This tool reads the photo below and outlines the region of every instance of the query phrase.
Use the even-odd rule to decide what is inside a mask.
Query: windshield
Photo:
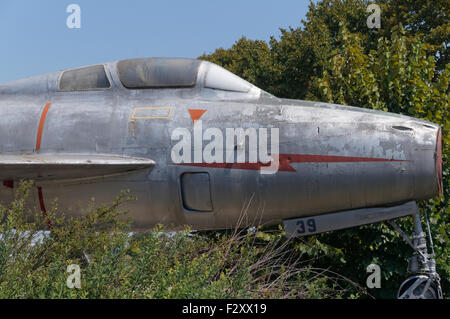
[[[246,81],[236,75],[217,65],[208,62],[209,66],[205,80],[205,87],[208,88],[227,91],[246,93],[251,89],[252,85]]]

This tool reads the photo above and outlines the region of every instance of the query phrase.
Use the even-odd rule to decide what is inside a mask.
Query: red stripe
[[[47,220],[47,225],[48,225],[51,230],[53,227],[49,219],[48,220],[47,212],[45,207],[43,195],[42,191],[42,187],[38,186],[38,194],[41,211],[43,216],[44,220]]]
[[[401,162],[405,160],[400,160],[380,158],[355,157],[342,156],[322,155],[293,154],[280,154],[280,159],[285,158],[291,162],[295,163],[318,162],[377,162],[383,162],[390,161]]]
[[[263,166],[269,166],[268,164],[264,164],[259,162],[255,163],[250,163],[246,162],[248,163],[182,163],[177,165],[203,167],[217,168],[230,169],[235,169],[254,170],[258,170]]]
[[[14,184],[13,180],[3,180],[3,184],[4,186],[12,189],[14,188]]]
[[[279,159],[279,171],[288,171],[293,172],[297,171],[289,164],[294,163],[330,163],[334,162],[337,163],[360,162],[404,162],[407,160],[402,160],[379,158],[355,157],[342,156],[322,155],[298,154],[280,154]],[[270,165],[267,163],[256,162],[258,163],[182,163],[177,165],[200,167],[213,168],[240,169],[249,170],[260,170],[261,167]]]
[[[46,117],[51,103],[47,103],[42,113],[39,124],[37,136],[36,141],[36,150],[37,152],[40,148],[41,144],[42,134],[45,122]]]

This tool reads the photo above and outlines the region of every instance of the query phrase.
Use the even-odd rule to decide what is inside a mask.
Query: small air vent
[[[413,129],[405,126],[392,126],[392,128],[397,130],[404,131],[413,131]]]

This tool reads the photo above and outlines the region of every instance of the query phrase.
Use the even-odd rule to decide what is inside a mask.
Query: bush
[[[55,201],[52,209],[44,215],[37,211],[26,210],[25,205],[32,182],[22,182],[16,192],[14,201],[7,206],[0,205],[0,298],[325,298],[355,297],[366,293],[355,284],[343,277],[326,270],[310,267],[308,259],[302,260],[304,252],[295,248],[294,242],[285,239],[280,231],[273,233],[252,232],[245,230],[237,230],[230,232],[193,232],[188,229],[176,232],[169,232],[161,225],[146,233],[130,234],[131,221],[120,208],[121,203],[132,199],[127,192],[123,192],[109,205],[95,206],[94,200],[80,218],[65,218],[63,213],[59,212]],[[70,264],[79,265],[81,274],[81,289],[68,288],[66,282],[70,274],[66,270]]]

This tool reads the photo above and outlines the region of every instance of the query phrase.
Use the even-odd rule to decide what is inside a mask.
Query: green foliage
[[[380,31],[380,35],[389,39],[391,35],[390,30],[394,27],[400,24],[405,25],[405,31],[407,36],[413,38],[417,36],[423,37],[424,41],[431,50],[436,58],[436,66],[438,70],[443,70],[450,61],[449,52],[449,47],[450,21],[449,17],[450,11],[450,2],[446,0],[383,0],[377,2],[380,6],[383,19],[383,27]]]
[[[204,55],[200,58],[220,64],[265,90],[279,97],[314,100],[364,107],[403,114],[427,120],[438,124],[442,127],[444,196],[420,203],[421,210],[429,213],[438,269],[441,274],[444,294],[450,293],[449,250],[450,209],[449,200],[450,121],[449,108],[449,89],[450,67],[448,52],[448,41],[450,37],[449,2],[445,0],[383,0],[375,2],[381,6],[381,29],[368,29],[366,7],[372,1],[354,0],[323,0],[310,3],[308,14],[302,28],[281,29],[281,39],[271,38],[269,43],[242,38],[228,50],[221,49],[209,55]],[[311,256],[319,257],[312,264],[321,267],[327,267],[361,284],[365,284],[366,268],[372,261],[380,265],[383,273],[382,289],[370,292],[380,297],[394,297],[398,284],[405,279],[407,258],[411,256],[412,251],[397,233],[384,224],[380,224],[309,237],[299,243],[300,250]],[[407,218],[400,221],[401,226],[411,232],[413,227]],[[239,61],[239,67],[232,61]]]
[[[345,294],[356,296],[365,292],[344,278],[326,270],[311,267],[292,248],[292,243],[279,235],[262,238],[258,234],[243,232],[217,233],[182,231],[169,233],[161,225],[146,233],[129,234],[130,219],[124,219],[125,212],[119,209],[122,202],[133,199],[124,192],[111,204],[94,207],[94,201],[80,218],[65,218],[55,205],[44,217],[40,212],[33,215],[25,206],[32,182],[22,182],[16,193],[15,200],[7,206],[0,205],[0,298],[322,298],[327,297],[340,298]],[[81,266],[81,288],[68,288],[66,284],[69,274],[65,271],[71,263]]]

